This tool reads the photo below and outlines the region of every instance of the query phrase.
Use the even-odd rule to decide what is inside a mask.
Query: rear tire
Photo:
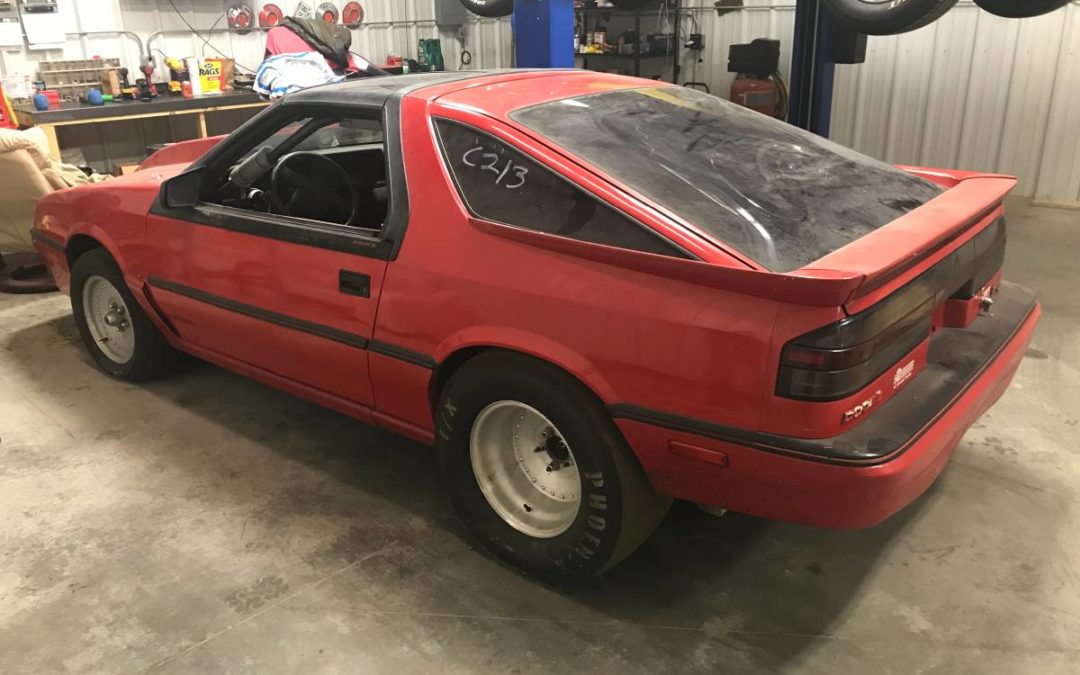
[[[105,249],[97,248],[80,255],[72,266],[70,280],[70,295],[75,322],[80,335],[93,360],[102,371],[118,379],[130,381],[146,381],[167,372],[176,362],[178,354],[166,341],[129,291],[119,267]]]
[[[473,13],[483,17],[494,18],[509,16],[513,13],[514,5],[514,0],[461,0],[462,4]]]
[[[975,4],[989,13],[1006,18],[1029,18],[1042,15],[1056,10],[1067,5],[1069,0],[975,0]]]
[[[843,23],[869,35],[886,35],[907,32],[920,28],[938,19],[956,4],[957,0],[888,0],[823,0],[828,9]]]
[[[457,511],[474,535],[498,557],[544,578],[564,582],[583,582],[619,563],[649,537],[668,510],[672,499],[655,493],[629,447],[597,398],[571,376],[547,363],[511,352],[493,351],[475,356],[455,373],[442,392],[436,411],[436,443],[444,478]],[[565,454],[541,449],[557,439]],[[568,510],[567,501],[575,499],[578,505]],[[562,465],[550,470],[560,456]]]

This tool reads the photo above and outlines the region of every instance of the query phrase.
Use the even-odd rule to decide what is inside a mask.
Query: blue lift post
[[[829,137],[835,65],[864,63],[866,58],[867,36],[837,20],[818,0],[798,0],[796,10],[788,122],[825,137]]]
[[[820,0],[797,0],[793,41],[790,94],[788,122],[824,137],[829,137],[835,64],[833,59],[832,48],[835,20],[821,5]]]
[[[521,68],[571,68],[575,67],[573,46],[574,24],[574,0],[515,0],[512,28],[514,37],[515,66]]]

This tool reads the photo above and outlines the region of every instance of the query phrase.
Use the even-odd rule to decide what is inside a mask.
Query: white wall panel
[[[970,2],[964,0],[939,21],[920,30],[898,36],[869,38],[866,64],[837,66],[832,136],[835,140],[887,161],[1007,173],[1018,176],[1017,194],[1071,204],[1080,201],[1080,73],[1076,52],[1080,49],[1080,5],[1074,3],[1056,12],[1024,21],[1003,19],[981,11]]]
[[[1080,202],[1080,95],[1080,6],[1071,6],[1061,28],[1063,36],[1057,60],[1057,69],[1050,85],[1054,93],[1049,106],[1046,132],[1036,180],[1035,197],[1052,201]]]

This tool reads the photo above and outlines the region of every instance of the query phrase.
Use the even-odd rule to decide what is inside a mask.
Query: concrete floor
[[[430,450],[204,364],[150,386],[128,386],[97,373],[78,341],[65,296],[0,297],[0,672],[366,672],[419,673],[530,672],[1067,673],[1080,672],[1080,454],[1080,264],[1080,212],[1015,206],[1011,209],[1008,277],[1039,289],[1046,314],[1010,392],[968,434],[949,467],[925,497],[882,526],[862,532],[830,532],[733,515],[718,519],[678,504],[650,542],[592,592],[562,593],[524,577],[474,550],[440,490]]]

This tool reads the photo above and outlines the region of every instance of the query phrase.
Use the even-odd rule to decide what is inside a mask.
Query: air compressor
[[[748,44],[730,45],[729,50],[728,72],[736,73],[736,77],[731,86],[730,101],[761,113],[780,119],[786,118],[788,103],[787,88],[779,72],[780,44],[778,40],[759,38]]]

